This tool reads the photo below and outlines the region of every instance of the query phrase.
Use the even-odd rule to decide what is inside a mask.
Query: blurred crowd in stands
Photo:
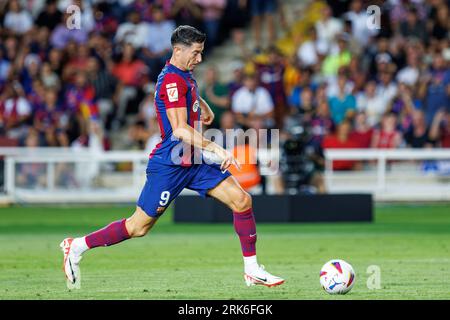
[[[303,186],[313,186],[314,192],[323,192],[325,188],[321,172],[324,166],[323,151],[328,148],[450,148],[450,32],[449,0],[398,0],[378,1],[350,0],[346,1],[310,1],[302,11],[294,14],[300,19],[287,24],[283,10],[274,13],[281,29],[286,31],[284,35],[272,42],[270,31],[264,48],[260,40],[251,48],[242,33],[233,34],[234,43],[241,48],[241,59],[233,67],[236,79],[228,85],[230,102],[210,103],[222,113],[229,112],[239,127],[280,128],[283,154],[281,163],[285,190],[298,190]],[[334,170],[351,170],[361,168],[367,163],[353,161],[333,161]],[[217,95],[226,97],[223,87],[213,81],[213,71],[207,80]],[[253,20],[253,28],[261,26]],[[269,26],[273,19],[266,19]]]
[[[448,0],[372,0],[308,1],[301,11],[287,16],[284,1],[270,0],[46,0],[1,1],[0,17],[0,138],[18,145],[59,146],[88,145],[90,139],[100,139],[105,150],[115,147],[110,135],[125,128],[129,137],[138,147],[149,151],[159,141],[159,131],[153,104],[154,84],[158,74],[170,55],[170,34],[178,24],[194,25],[208,34],[205,55],[213,53],[216,47],[229,38],[239,50],[230,66],[233,78],[228,84],[221,81],[221,66],[211,66],[195,77],[202,79],[201,95],[210,105],[216,115],[212,127],[221,129],[240,128],[280,129],[283,153],[282,168],[285,173],[297,173],[294,185],[313,184],[318,191],[323,191],[323,180],[319,177],[324,164],[323,150],[327,148],[450,148],[450,5]],[[81,9],[81,29],[68,29],[67,24],[72,15],[65,10],[73,3]],[[351,171],[362,164],[352,161],[335,161],[334,169]],[[376,6],[380,11],[367,12],[368,6]],[[132,125],[126,122],[130,115],[134,115]],[[243,32],[248,25],[250,33]]]
[[[110,134],[124,128],[128,115],[137,115],[136,123],[130,130],[130,136],[139,140],[142,136],[142,123],[153,132],[155,123],[151,121],[155,115],[152,96],[156,79],[171,53],[170,36],[176,26],[182,24],[194,25],[209,34],[205,49],[208,54],[228,36],[229,30],[243,26],[248,5],[241,1],[209,0],[13,0],[0,2],[0,145],[30,145],[58,147],[87,146],[90,139],[100,137],[105,150],[115,146]]]

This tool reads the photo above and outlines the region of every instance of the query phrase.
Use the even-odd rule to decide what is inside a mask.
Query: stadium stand
[[[234,127],[280,129],[282,156],[280,192],[326,192],[322,174],[325,166],[324,151],[328,148],[450,148],[450,90],[449,1],[441,0],[338,1],[172,0],[73,0],[22,1],[12,0],[0,3],[0,146],[5,146],[2,141],[12,141],[20,146],[65,147],[89,146],[95,143],[102,150],[148,150],[157,141],[157,123],[152,109],[154,86],[157,74],[170,53],[169,35],[178,24],[192,24],[208,33],[207,58],[196,72],[204,95],[216,112],[217,118],[213,126],[220,129]],[[232,101],[253,85],[269,99],[268,110],[260,115],[248,111],[240,102],[235,107]],[[66,24],[71,15],[65,11],[72,3],[81,9],[81,29],[68,30]],[[354,160],[334,162],[334,170],[361,170],[371,163]],[[381,10],[380,27],[368,28],[368,5],[378,5]],[[257,15],[254,6],[255,2],[277,2],[278,7],[268,7],[270,14],[265,16]],[[247,90],[247,96],[252,98],[253,90]],[[253,78],[255,84],[245,84]]]

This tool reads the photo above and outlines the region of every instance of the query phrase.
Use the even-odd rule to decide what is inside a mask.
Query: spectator
[[[198,29],[201,26],[202,12],[201,8],[198,6],[194,0],[175,0],[171,9],[170,13],[170,17],[176,21],[176,25],[190,25]]]
[[[123,51],[119,62],[115,64],[112,69],[112,74],[118,79],[117,98],[117,109],[115,115],[115,120],[113,124],[113,128],[117,128],[124,124],[125,117],[129,102],[138,96],[138,90],[140,90],[146,81],[148,70],[145,65],[141,60],[137,59],[134,48],[131,44],[128,43],[123,46]]]
[[[42,81],[38,78],[37,78],[33,80],[30,92],[26,95],[26,98],[29,103],[30,104],[32,109],[32,113],[34,113],[42,108],[44,103],[45,89],[45,88]]]
[[[224,135],[227,132],[225,131],[231,129],[235,129],[237,128],[236,124],[235,117],[234,113],[230,111],[225,111],[222,115],[220,122],[220,129]],[[225,144],[221,145],[223,146],[227,145]]]
[[[333,121],[331,117],[327,100],[321,100],[318,104],[309,126],[310,126],[310,132],[311,136],[310,143],[314,148],[315,151],[318,155],[321,151],[320,150],[324,137],[330,135],[335,129]]]
[[[300,63],[304,67],[314,67],[318,64],[320,60],[327,52],[328,48],[328,44],[323,40],[319,40],[317,36],[317,32],[315,28],[311,27],[308,32],[310,39],[303,42],[299,47],[297,51],[297,57]]]
[[[25,94],[29,94],[32,89],[33,80],[39,78],[39,70],[41,62],[39,57],[35,54],[28,54],[23,61],[23,66],[24,67],[20,68],[20,62],[16,64],[17,72],[18,70],[20,82],[23,87]]]
[[[218,41],[220,22],[222,16],[226,5],[226,0],[194,0],[202,9],[203,19],[203,26],[205,31],[207,35],[205,47],[205,50],[209,51],[216,45]]]
[[[371,76],[375,76],[381,72],[389,70],[389,71],[392,69],[387,68],[393,61],[393,56],[389,48],[389,39],[385,37],[380,36],[376,42],[376,48],[373,52],[369,52],[368,55],[370,62],[369,72]]]
[[[390,70],[386,70],[381,72],[378,74],[378,83],[376,89],[376,95],[384,97],[386,101],[392,101],[397,94],[398,89],[397,85],[393,79],[393,74]]]
[[[44,62],[42,65],[40,75],[40,79],[45,87],[53,87],[59,89],[60,87],[60,80],[57,74],[51,69],[51,65],[48,62]]]
[[[63,68],[63,63],[62,50],[55,48],[53,48],[49,51],[48,56],[48,61],[50,65],[51,70],[60,77],[61,77]]]
[[[36,28],[36,32],[29,34],[30,38],[29,49],[30,47],[30,53],[36,54],[39,57],[41,61],[45,60],[51,48],[50,47],[49,36],[50,38],[50,32],[48,28],[46,27],[39,27],[41,28]]]
[[[133,0],[130,5],[127,6],[127,12],[134,12],[138,14],[140,18],[141,21],[146,22],[151,22],[152,20],[152,14],[151,10],[154,4],[158,2],[159,1],[138,0]]]
[[[435,116],[429,132],[430,140],[437,142],[437,145],[443,148],[450,148],[450,110],[439,110]]]
[[[75,74],[80,71],[87,71],[87,67],[90,54],[90,49],[87,44],[81,44],[77,46],[74,42],[69,42],[68,45],[67,51],[74,54],[70,55],[63,69],[62,80],[69,82],[73,82]]]
[[[349,66],[352,56],[348,48],[348,37],[344,34],[338,37],[337,46],[334,46],[324,60],[322,66],[322,74],[327,77],[335,77],[338,73],[339,69],[342,67]]]
[[[18,165],[17,171],[16,182],[18,187],[30,188],[43,187],[46,185],[46,163],[23,163]],[[24,143],[24,147],[31,148],[35,148],[40,146],[39,136],[36,130],[30,127],[26,136]]]
[[[136,143],[139,150],[144,150],[148,153],[152,153],[151,152],[161,140],[157,123],[155,118],[155,121],[151,121],[150,128],[148,128],[145,122],[140,120],[135,122],[128,130],[128,135],[132,142]]]
[[[407,130],[411,124],[413,111],[415,109],[421,109],[422,107],[420,100],[413,98],[412,92],[412,88],[404,83],[400,83],[398,86],[398,93],[391,102],[388,108],[388,110],[393,112],[398,115],[398,121],[400,129],[404,134]]]
[[[415,86],[418,80],[419,76],[419,56],[417,52],[410,46],[407,52],[407,65],[398,72],[396,79],[399,83],[404,83],[411,86]]]
[[[25,97],[25,93],[22,87],[18,81],[15,81],[6,88],[6,99],[3,106],[1,108],[2,114],[2,118],[4,122],[4,127],[7,133],[8,137],[15,139],[20,139],[25,133],[28,126],[28,122],[31,118],[32,114],[32,109],[30,104]]]
[[[396,114],[391,112],[386,112],[383,116],[381,123],[381,129],[375,129],[373,133],[371,144],[371,148],[386,149],[390,149],[399,147],[402,141],[402,137],[400,132],[396,129],[397,122],[397,118]]]
[[[13,34],[22,35],[27,32],[30,31],[33,25],[33,21],[30,13],[23,9],[21,7],[19,0],[11,0],[8,5],[8,10],[4,18],[3,25],[8,30]]]
[[[213,67],[209,67],[205,72],[204,78],[205,82],[204,88],[201,90],[201,94],[202,98],[206,101],[214,113],[215,117],[211,126],[214,128],[219,128],[220,126],[221,117],[225,111],[229,109],[230,105],[230,101],[228,93],[228,87],[218,81],[217,76],[217,70]]]
[[[417,109],[413,111],[412,123],[408,131],[404,134],[405,141],[408,147],[413,148],[429,148],[433,147],[434,143],[431,138],[430,134],[429,129],[426,124],[424,112]]]
[[[4,84],[8,78],[10,74],[11,70],[11,62],[9,61],[4,57],[3,51],[0,47],[0,88],[3,87]]]
[[[350,139],[356,142],[359,148],[370,148],[374,129],[369,124],[365,112],[358,112],[355,117],[354,122],[354,126],[352,131],[350,134]]]
[[[450,28],[449,9],[447,4],[442,3],[437,9],[436,14],[437,18],[433,24],[432,30],[431,32],[431,36],[433,40],[438,41],[442,40],[446,37],[448,36],[448,32]]]
[[[132,10],[127,16],[127,20],[119,25],[117,31],[115,35],[114,40],[117,44],[130,43],[137,49],[142,47],[146,44],[147,38],[147,26],[145,22],[141,22],[140,13]]]
[[[96,103],[94,87],[88,83],[87,74],[83,71],[78,71],[75,77],[74,84],[68,84],[65,93],[65,101],[66,105],[65,108],[77,118],[82,134],[88,134],[90,119],[98,119],[98,107]]]
[[[221,118],[220,125],[220,130],[222,134],[223,140],[224,141],[214,141],[223,147],[227,149],[231,149],[233,146],[234,140],[233,138],[233,141],[227,141],[227,130],[232,130],[237,129],[239,128],[237,124],[236,123],[235,114],[231,111],[225,111],[222,116]],[[228,142],[231,145],[227,145]],[[232,131],[233,133],[234,135],[234,131]]]
[[[82,44],[88,42],[88,31],[84,28],[76,29],[78,28],[68,29],[66,23],[69,18],[70,20],[70,15],[67,13],[65,13],[61,21],[55,28],[51,34],[50,38],[50,42],[53,47],[58,49],[62,49],[66,47],[69,42],[73,41],[77,44]]]
[[[341,33],[343,29],[343,25],[340,20],[332,16],[332,12],[330,6],[325,6],[321,13],[321,18],[315,23],[315,27],[317,32],[318,40],[329,45],[328,46],[327,52],[335,42],[337,35]]]
[[[157,77],[160,71],[170,57],[172,49],[171,42],[171,37],[172,33],[175,29],[175,25],[174,21],[165,19],[165,18],[162,6],[154,6],[152,9],[152,22],[146,24],[146,40],[142,49],[142,58],[150,68],[150,78],[155,82],[157,81]]]
[[[338,125],[345,119],[352,118],[356,109],[356,101],[355,97],[351,94],[347,94],[345,91],[345,86],[347,80],[345,76],[341,75],[338,79],[338,95],[330,97],[329,102],[331,114],[334,123]]]
[[[95,25],[95,21],[92,7],[91,6],[91,2],[89,1],[77,0],[71,0],[72,4],[76,5],[80,10],[81,15],[80,24],[81,28],[85,30],[88,33],[94,30]],[[64,6],[64,10],[61,11],[66,11],[68,6]]]
[[[36,25],[40,27],[45,27],[49,30],[51,31],[58,25],[62,18],[62,13],[58,10],[57,5],[57,0],[46,0],[45,8],[39,14],[36,20]]]
[[[377,125],[380,121],[382,116],[386,111],[388,102],[384,96],[376,94],[376,81],[370,81],[366,84],[364,93],[359,94],[356,98],[357,107],[358,111],[362,111],[367,117],[368,125],[373,126]]]
[[[295,110],[300,108],[301,102],[301,94],[304,89],[311,89],[314,99],[314,94],[317,88],[317,83],[313,82],[311,78],[312,70],[308,68],[303,68],[300,72],[299,78],[297,83],[293,89],[288,99],[289,104],[291,109]]]
[[[42,141],[45,141],[45,145],[54,147],[58,146],[69,147],[69,139],[65,130],[67,126],[68,118],[64,112],[62,106],[58,103],[57,90],[50,88],[45,91],[43,107],[38,110],[35,113],[33,121],[33,126],[37,131],[40,136]]]
[[[363,4],[362,0],[352,0],[350,6],[350,10],[344,16],[347,20],[351,22],[351,31],[353,35],[361,46],[367,46],[370,41],[372,36],[374,36],[378,29],[369,29],[367,26],[367,15],[366,10],[364,10]]]
[[[313,92],[308,86],[301,91],[300,103],[299,107],[296,111],[302,115],[305,121],[310,121],[313,115],[315,110],[314,99],[313,100],[314,94]]]
[[[154,106],[155,100],[155,83],[150,82],[144,85],[143,89],[145,96],[141,102],[139,106],[139,112],[137,116],[137,120],[143,121],[147,124],[151,123],[151,122],[157,118],[156,110]]]
[[[405,21],[401,22],[400,26],[400,30],[403,37],[407,38],[412,37],[417,38],[423,42],[427,42],[428,40],[425,23],[420,19],[419,20],[417,9],[414,7],[410,7],[408,10]]]
[[[93,86],[99,110],[100,115],[102,122],[106,125],[110,115],[112,114],[114,101],[116,97],[115,94],[115,89],[117,84],[117,80],[113,76],[106,68],[101,68],[98,59],[93,57],[90,57],[87,62],[87,75],[89,83]]]
[[[117,2],[110,3],[106,2],[101,2],[94,5],[93,10],[94,11],[95,27],[93,31],[97,33],[101,33],[108,36],[108,37],[112,38],[116,32],[118,28],[119,23],[119,19],[117,18],[120,14],[117,13],[119,6]],[[91,35],[92,38],[92,32]]]
[[[426,121],[428,125],[430,125],[437,111],[442,108],[450,106],[450,69],[448,68],[442,54],[438,53],[434,55],[431,70],[424,75],[420,80],[419,87],[419,95],[424,98],[425,105]]]
[[[243,85],[244,86],[237,90],[232,97],[232,105],[231,103],[232,110],[236,115],[236,119],[239,124],[245,128],[250,128],[254,126],[252,124],[255,119],[260,118],[265,122],[267,128],[273,127],[274,123],[273,115],[274,113],[274,107],[272,99],[268,91],[263,87],[258,84],[257,76],[254,74],[248,74],[244,78]]]
[[[242,87],[243,83],[244,73],[244,65],[241,60],[236,60],[231,63],[230,68],[232,71],[232,79],[227,85],[230,98],[231,97],[232,97],[237,90]]]
[[[284,81],[285,65],[281,53],[274,45],[268,48],[268,59],[267,63],[254,63],[259,77],[259,84],[269,92],[274,104],[274,114],[276,123],[278,128],[281,127],[284,116],[288,113],[287,104],[287,100],[285,92]]]
[[[354,141],[350,139],[351,123],[347,120],[343,120],[337,127],[335,134],[327,135],[324,139],[322,143],[323,149],[332,148],[345,148],[343,149],[359,148],[359,145]],[[357,162],[353,160],[334,160],[333,163],[333,170],[351,170],[355,168]]]
[[[255,51],[258,52],[262,50],[262,35],[263,25],[265,21],[267,24],[269,45],[273,45],[275,41],[276,36],[275,21],[275,17],[277,10],[277,0],[245,0],[249,7],[250,12],[251,16],[252,32],[255,45]]]

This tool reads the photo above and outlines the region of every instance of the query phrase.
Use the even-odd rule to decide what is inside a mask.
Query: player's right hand
[[[223,159],[221,164],[220,169],[223,171],[227,170],[231,165],[235,165],[238,170],[242,169],[241,168],[241,166],[238,160],[228,151],[222,148],[220,149],[222,150],[217,150],[216,153],[217,154]]]

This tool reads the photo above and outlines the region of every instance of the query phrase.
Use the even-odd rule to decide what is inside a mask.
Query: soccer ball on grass
[[[354,270],[351,265],[343,260],[338,259],[334,259],[325,263],[322,268],[320,274],[320,283],[325,291],[330,294],[345,294],[349,292],[352,288],[355,282],[355,274]]]

